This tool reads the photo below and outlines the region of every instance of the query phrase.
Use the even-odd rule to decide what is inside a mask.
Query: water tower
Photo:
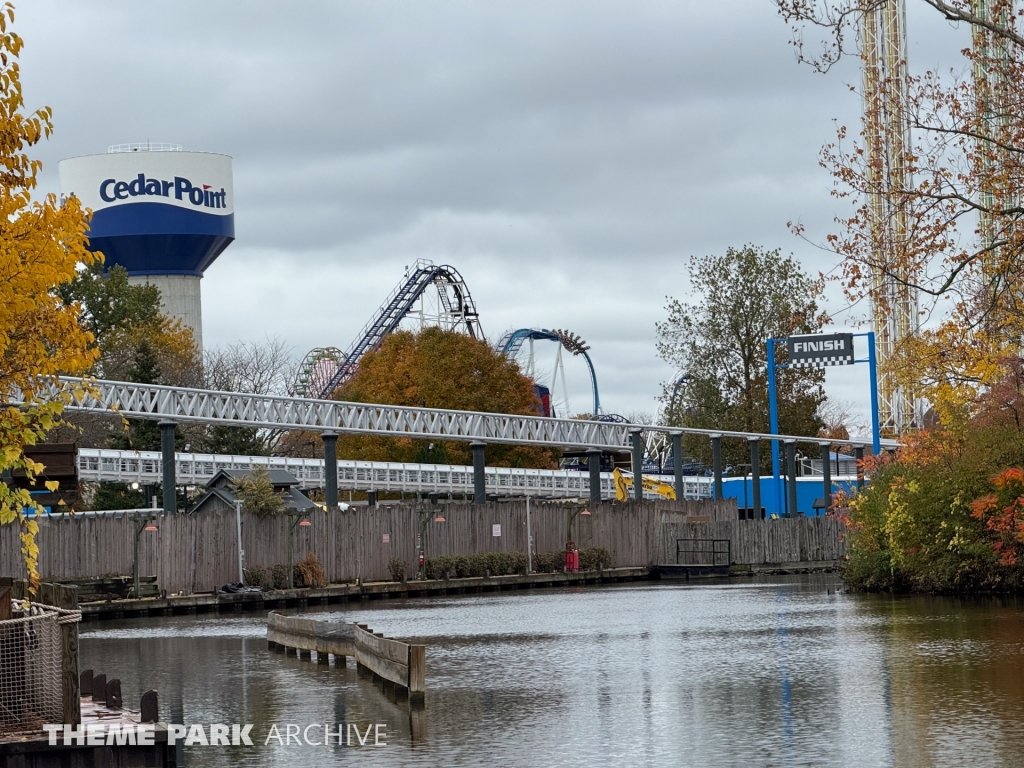
[[[234,239],[233,195],[231,157],[219,154],[182,151],[180,145],[157,143],[111,145],[107,153],[67,159],[58,163],[62,195],[74,195],[93,212],[89,235],[91,249],[103,252],[107,269],[117,263],[127,270],[131,284],[153,284],[160,289],[162,312],[192,328],[197,343],[202,349],[202,318],[200,281],[206,269]]]

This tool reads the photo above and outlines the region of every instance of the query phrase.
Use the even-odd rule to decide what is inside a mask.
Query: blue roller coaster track
[[[519,329],[506,334],[498,343],[497,347],[502,354],[511,359],[517,355],[527,340],[547,340],[554,341],[560,344],[568,351],[575,356],[583,356],[588,366],[592,382],[593,400],[593,415],[598,417],[600,410],[600,403],[598,387],[594,367],[588,353],[589,347],[575,334],[565,330],[529,329]]]
[[[464,280],[455,268],[449,265],[437,265],[425,260],[418,261],[357,336],[355,341],[345,353],[337,356],[338,366],[326,383],[317,386],[315,391],[299,392],[302,396],[327,399],[356,374],[360,360],[366,353],[377,349],[387,335],[393,332],[431,285],[437,286],[441,306],[446,316],[453,320],[453,327],[461,326],[472,338],[484,339],[477,310]]]

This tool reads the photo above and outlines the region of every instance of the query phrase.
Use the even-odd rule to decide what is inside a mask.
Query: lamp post
[[[573,543],[573,527],[574,521],[577,516],[591,516],[592,514],[586,506],[579,504],[577,505],[571,505],[567,507],[567,543]]]
[[[532,554],[533,542],[531,522],[531,498],[528,494],[526,497],[526,512],[527,534],[528,560],[528,574],[533,572],[532,563]]]
[[[419,578],[426,579],[425,568],[425,534],[428,523],[432,521],[436,523],[445,523],[446,521],[441,511],[435,512],[429,511],[425,513],[421,513],[421,521],[419,537],[418,556]]]
[[[288,533],[288,585],[289,589],[294,589],[294,531],[297,526],[309,527],[311,524],[303,513],[293,512],[289,512]]]
[[[578,555],[573,536],[573,525],[574,521],[577,516],[591,516],[589,509],[581,504],[571,505],[567,507],[567,531],[566,554],[566,570],[578,570]]]
[[[242,527],[241,516],[242,500],[235,500],[237,541],[238,559],[238,577],[239,583],[244,584],[244,569],[243,565],[244,559],[244,555],[242,535]]]
[[[139,599],[140,595],[139,551],[139,542],[141,535],[144,531],[151,532],[158,530],[150,514],[144,515],[136,515],[133,520],[135,533],[134,538],[133,569],[134,593],[134,598]]]

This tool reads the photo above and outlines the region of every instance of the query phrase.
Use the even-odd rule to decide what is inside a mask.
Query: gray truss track
[[[225,392],[99,380],[89,383],[93,392],[71,402],[69,410],[92,412],[116,412],[124,417],[274,429],[328,431],[343,433],[388,435],[419,438],[513,444],[537,444],[579,449],[591,447],[612,451],[627,451],[630,446],[630,432],[637,431],[695,434],[726,437],[794,440],[818,443],[818,437],[778,435],[691,429],[578,420],[366,404]],[[69,394],[81,389],[81,379],[61,378],[60,387]],[[863,441],[831,440],[834,445],[863,445]],[[881,441],[885,449],[898,447],[897,441]]]

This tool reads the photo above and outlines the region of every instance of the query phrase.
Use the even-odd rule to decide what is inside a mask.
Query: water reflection
[[[347,620],[359,620],[386,634],[427,644],[427,707],[421,714],[388,697],[351,666],[341,669],[267,651],[264,617],[184,617],[91,624],[82,628],[83,664],[121,678],[125,700],[135,706],[145,689],[159,689],[163,715],[179,722],[251,722],[262,743],[270,724],[387,723],[387,747],[290,746],[189,748],[190,766],[376,765],[445,766],[625,765],[720,766],[929,766],[1021,764],[1024,740],[1017,725],[1024,715],[1024,622],[1016,600],[895,599],[838,594],[832,577],[794,577],[783,579],[684,585],[658,584],[351,604],[328,611]]]

